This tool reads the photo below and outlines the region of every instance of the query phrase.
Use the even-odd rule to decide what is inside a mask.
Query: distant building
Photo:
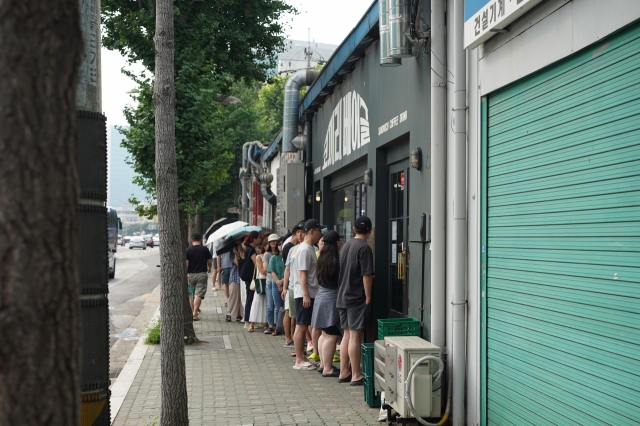
[[[136,174],[131,165],[127,164],[125,161],[128,155],[127,150],[119,144],[124,140],[124,135],[114,126],[109,127],[110,132],[109,154],[108,159],[109,163],[108,172],[108,205],[112,206],[120,213],[118,206],[129,205],[129,198],[134,197],[143,202],[147,195],[144,190],[132,182],[133,179]]]
[[[311,56],[311,68],[312,68],[327,61],[338,46],[330,44],[320,43],[313,41],[311,42],[299,40],[294,40],[286,39],[285,44],[286,50],[278,55],[278,59],[277,70],[278,74],[288,73],[292,73],[298,70],[307,68],[307,56],[305,55],[306,49],[310,48]]]
[[[126,205],[112,206],[117,212],[118,216],[124,224],[142,223],[149,221],[145,218],[138,215],[135,210],[135,207],[129,204],[124,204]]]

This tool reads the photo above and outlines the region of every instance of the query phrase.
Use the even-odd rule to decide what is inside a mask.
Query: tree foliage
[[[228,94],[235,81],[266,81],[267,71],[275,66],[275,54],[284,48],[282,17],[285,13],[296,13],[295,9],[280,0],[174,0],[176,117],[176,146],[180,208],[191,213],[200,210],[206,197],[218,190],[228,177],[227,173],[233,162],[235,147],[229,144],[232,137],[220,135],[220,119],[230,116],[231,122],[225,129],[239,128],[234,122],[233,115],[237,110],[238,120],[246,113],[246,108],[234,106],[221,107],[214,102],[219,93]],[[137,183],[150,194],[155,194],[153,87],[153,73],[155,62],[152,36],[155,32],[155,0],[102,0],[103,44],[108,49],[117,50],[132,63],[138,61],[143,64],[147,71],[139,75],[128,73],[138,85],[137,106],[125,109],[125,115],[131,128],[122,130],[126,137],[125,145],[135,170],[139,175]],[[152,216],[156,211],[152,208],[137,210]]]

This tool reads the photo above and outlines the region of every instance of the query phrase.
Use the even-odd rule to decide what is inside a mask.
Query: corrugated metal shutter
[[[486,359],[486,419],[488,424],[545,425],[640,424],[640,27],[636,26],[488,98],[487,196]]]

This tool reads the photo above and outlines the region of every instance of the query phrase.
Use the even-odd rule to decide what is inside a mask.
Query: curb
[[[126,397],[137,374],[148,349],[148,345],[144,344],[145,335],[142,335],[134,348],[122,370],[111,387],[110,406],[111,404],[111,416],[110,423],[113,423]],[[151,321],[159,319],[160,308],[158,307]]]

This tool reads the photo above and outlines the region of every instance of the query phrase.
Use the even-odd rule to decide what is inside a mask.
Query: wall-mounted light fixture
[[[317,191],[315,195],[315,198],[316,202],[320,203],[322,200],[322,193],[321,191]]]
[[[421,148],[419,147],[414,150],[411,151],[411,167],[412,167],[418,170],[421,170],[422,157]]]
[[[372,186],[372,169],[370,168],[364,171],[364,183],[368,186]]]
[[[309,195],[307,197],[307,202],[310,206],[312,203],[312,197],[313,196]]]

